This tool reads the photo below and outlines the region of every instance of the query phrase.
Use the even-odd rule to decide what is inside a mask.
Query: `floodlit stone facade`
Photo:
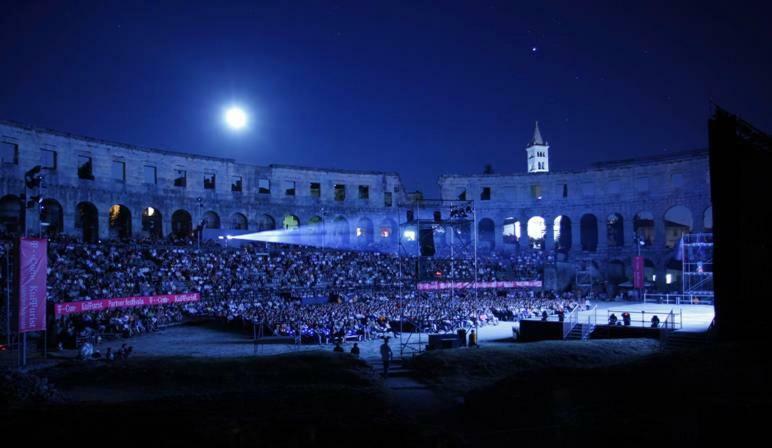
[[[681,286],[676,254],[681,233],[711,231],[712,221],[707,151],[698,151],[659,157],[606,163],[575,171],[549,171],[549,148],[537,128],[525,155],[532,172],[519,174],[445,175],[439,179],[442,203],[407,194],[397,173],[317,169],[279,165],[257,166],[226,159],[134,146],[0,121],[0,231],[19,231],[25,227],[32,233],[42,231],[63,232],[92,240],[119,236],[189,234],[200,224],[208,228],[258,231],[316,225],[323,232],[346,241],[391,242],[402,233],[401,226],[412,217],[427,221],[448,220],[452,202],[474,201],[479,250],[509,252],[539,250],[556,251],[560,260],[579,261],[618,283],[630,278],[631,257],[639,252],[646,258],[647,278],[664,288]],[[30,190],[25,184],[25,173],[38,164],[42,167],[43,184]],[[35,213],[23,213],[30,200],[38,200],[42,211],[38,222]],[[531,166],[537,159],[544,164]]]
[[[39,194],[43,207],[41,221],[53,230],[94,239],[150,233],[163,236],[173,233],[186,234],[203,221],[207,228],[263,230],[312,224],[323,226],[327,223],[345,224],[345,232],[356,233],[360,219],[369,239],[384,219],[397,219],[398,204],[405,202],[406,195],[399,176],[394,173],[315,169],[280,165],[256,166],[224,158],[202,156],[111,142],[0,121],[1,158],[0,167],[0,230],[20,230],[24,219],[22,195],[37,196],[36,189],[26,190],[25,173],[36,165],[41,165],[43,181]],[[37,232],[34,213],[27,213],[27,227],[32,234]]]

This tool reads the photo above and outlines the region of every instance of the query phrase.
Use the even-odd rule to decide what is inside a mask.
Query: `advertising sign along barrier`
[[[136,296],[130,297],[73,302],[59,303],[55,305],[55,317],[58,318],[65,315],[89,312],[95,312],[119,308],[125,308],[143,306],[166,305],[196,302],[200,301],[200,293],[188,293],[186,294],[156,295],[154,296]]]
[[[417,285],[418,290],[433,290],[456,289],[481,289],[504,288],[523,288],[542,287],[542,281],[538,280],[533,281],[501,281],[479,282],[422,282]]]

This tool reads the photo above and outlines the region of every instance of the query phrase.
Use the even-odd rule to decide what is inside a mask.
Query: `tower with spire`
[[[534,133],[533,137],[527,148],[528,172],[531,173],[536,173],[549,172],[549,144],[543,140],[540,131],[538,121],[536,121]]]

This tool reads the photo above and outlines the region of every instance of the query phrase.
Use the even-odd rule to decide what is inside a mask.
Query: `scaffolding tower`
[[[449,294],[452,301],[455,295],[454,282],[472,281],[476,284],[471,293],[477,296],[478,266],[477,262],[478,236],[476,213],[474,201],[468,200],[418,199],[402,207],[407,219],[400,225],[398,259],[415,259],[414,285],[407,286],[402,280],[402,271],[399,284],[409,287],[400,291],[399,298],[401,312],[399,333],[400,357],[412,356],[424,350],[429,338],[423,335],[430,332],[428,324],[420,319],[408,322],[405,315],[406,307],[410,305],[410,299],[406,297],[411,289],[417,298],[420,293],[419,287],[423,282],[437,281],[450,283]],[[457,278],[456,263],[472,262],[474,266],[474,279]],[[449,268],[446,272],[432,271],[431,266],[433,259],[443,259]],[[422,241],[430,231],[434,252],[428,255],[422,248],[426,241]],[[438,289],[437,294],[443,291]]]
[[[683,235],[683,239],[681,244],[682,272],[683,294],[690,303],[713,303],[714,297],[713,268],[713,233],[692,233]]]

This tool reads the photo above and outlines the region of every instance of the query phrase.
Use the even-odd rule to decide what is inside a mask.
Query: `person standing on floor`
[[[392,358],[392,351],[388,343],[389,338],[385,336],[383,344],[380,347],[380,352],[383,364],[383,374],[385,378],[388,374],[389,365]]]

